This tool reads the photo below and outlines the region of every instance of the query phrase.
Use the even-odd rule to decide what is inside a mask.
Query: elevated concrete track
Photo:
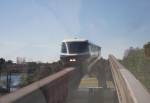
[[[114,56],[110,55],[109,58],[112,73],[115,84],[116,89],[117,91],[119,102],[120,103],[150,103],[150,95],[146,89],[140,82],[140,81],[135,78],[132,73],[128,71],[125,67],[122,67],[124,66],[120,64]]]

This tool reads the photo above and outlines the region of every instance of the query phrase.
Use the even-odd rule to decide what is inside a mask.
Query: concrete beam
[[[67,97],[68,89],[68,80],[69,78],[72,74],[75,69],[73,68],[66,68],[59,72],[43,79],[27,86],[17,91],[1,97],[0,99],[0,103],[65,103]]]

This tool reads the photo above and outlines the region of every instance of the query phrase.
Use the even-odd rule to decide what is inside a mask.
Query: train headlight
[[[75,62],[77,60],[75,59],[69,59],[70,62]]]
[[[77,59],[73,59],[71,60],[75,62],[76,60]]]
[[[72,62],[72,59],[69,59],[70,62]]]

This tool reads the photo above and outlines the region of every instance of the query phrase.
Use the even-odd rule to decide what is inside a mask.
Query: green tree
[[[145,58],[144,51],[144,49],[135,49],[130,52],[128,54],[121,62],[124,66],[132,72],[136,77],[138,79],[150,90],[150,60]]]
[[[5,67],[5,59],[4,58],[0,58],[0,76],[2,72]]]
[[[9,64],[13,64],[13,61],[11,60],[9,60],[5,63]]]

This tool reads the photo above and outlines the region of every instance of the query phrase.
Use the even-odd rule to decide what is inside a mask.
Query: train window
[[[67,45],[68,45],[69,53],[79,53],[88,52],[88,42],[68,42]]]
[[[67,51],[65,43],[62,43],[62,47],[61,52],[63,53],[67,53]]]

